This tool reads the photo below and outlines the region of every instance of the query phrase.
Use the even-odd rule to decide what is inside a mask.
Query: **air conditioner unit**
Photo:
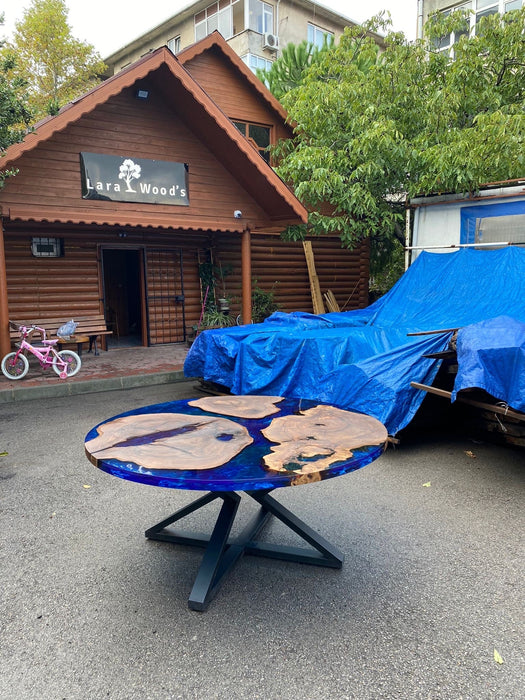
[[[263,37],[263,48],[268,49],[275,51],[278,49],[278,36],[274,34],[270,33],[265,33]]]

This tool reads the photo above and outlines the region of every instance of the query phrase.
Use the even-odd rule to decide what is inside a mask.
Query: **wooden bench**
[[[77,344],[78,354],[82,354],[82,344],[89,342],[89,353],[93,350],[95,355],[99,355],[97,341],[99,337],[110,335],[112,331],[108,330],[103,314],[95,314],[87,316],[72,317],[77,325],[75,334],[68,339],[58,337],[57,334],[58,329],[70,319],[60,318],[37,318],[30,321],[10,321],[10,336],[13,343],[19,342],[20,336],[18,330],[19,326],[29,326],[33,325],[43,327],[46,331],[48,339],[53,339],[58,338],[58,342],[61,347],[70,344]]]

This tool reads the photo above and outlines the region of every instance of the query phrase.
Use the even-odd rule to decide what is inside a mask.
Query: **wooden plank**
[[[456,400],[466,404],[474,406],[481,409],[496,413],[521,421],[525,421],[525,413],[517,412],[512,409],[479,401],[474,400],[458,395]],[[411,387],[422,390],[450,400],[452,396],[452,392],[415,382],[411,382]]]
[[[455,327],[457,328],[452,328],[426,331],[416,332],[407,333],[407,336],[419,336],[433,334],[440,334],[444,333],[455,332],[459,330],[459,328]]]
[[[244,82],[241,78],[237,80],[232,79],[232,73],[229,67],[222,58],[208,51],[185,63],[185,68],[211,97],[228,115],[232,120],[240,120],[263,124],[273,124],[276,118],[267,105],[259,99],[255,91],[247,91]]]
[[[411,386],[414,388],[425,391],[429,393],[432,393],[441,397],[451,399],[452,393],[448,391],[431,386],[415,382],[410,382]]]
[[[308,271],[314,314],[325,314],[325,309],[318,279],[315,268],[315,263],[311,241],[303,241],[303,245]]]
[[[423,353],[423,357],[431,359],[452,360],[456,360],[457,356],[456,352],[452,350],[444,350],[446,351],[424,354]]]

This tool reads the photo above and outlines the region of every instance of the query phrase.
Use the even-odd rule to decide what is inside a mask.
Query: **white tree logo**
[[[131,180],[140,178],[141,174],[141,166],[135,163],[130,159],[125,159],[119,169],[119,179],[123,179],[125,182],[127,187],[126,192],[136,192],[136,190],[132,189],[131,184]]]

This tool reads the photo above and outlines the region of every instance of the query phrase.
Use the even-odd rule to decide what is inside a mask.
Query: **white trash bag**
[[[70,320],[61,326],[57,331],[57,336],[65,340],[69,340],[71,336],[75,334],[75,331],[78,324],[73,321],[75,320]]]

